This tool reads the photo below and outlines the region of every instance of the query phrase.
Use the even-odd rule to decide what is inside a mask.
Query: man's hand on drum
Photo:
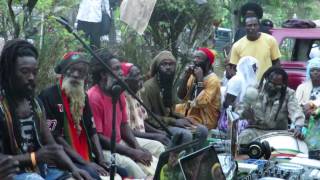
[[[317,107],[312,103],[308,103],[303,106],[304,113],[306,117],[306,119],[310,119],[309,118],[315,111]]]
[[[247,120],[249,124],[253,124],[255,119],[255,113],[253,109],[251,108],[247,108],[249,109],[245,109],[242,113],[242,117],[246,119],[247,119]]]
[[[304,136],[302,132],[302,126],[295,126],[295,128],[294,129],[290,129],[289,131],[294,133],[294,137],[301,139],[304,139]]]

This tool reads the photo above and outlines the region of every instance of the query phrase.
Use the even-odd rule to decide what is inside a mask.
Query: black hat
[[[57,64],[54,70],[55,70],[55,73],[60,74],[62,74],[66,72],[66,71],[71,65],[82,62],[83,63],[89,64],[88,58],[86,58],[84,54],[79,52],[69,52],[64,55],[62,60]]]

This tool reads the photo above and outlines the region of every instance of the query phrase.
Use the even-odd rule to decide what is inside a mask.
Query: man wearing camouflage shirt
[[[241,117],[246,119],[250,122],[248,128],[241,132],[239,136],[239,144],[247,144],[251,142],[256,138],[270,132],[288,129],[289,121],[291,121],[291,131],[294,132],[295,137],[302,138],[301,130],[304,124],[305,118],[302,108],[300,107],[294,94],[294,90],[287,87],[288,77],[287,73],[283,69],[276,67],[270,67],[264,74],[259,86],[256,90],[256,93],[248,92],[253,90],[248,88],[244,98],[244,103],[237,107],[237,111],[240,112]],[[258,94],[254,98],[253,94]]]

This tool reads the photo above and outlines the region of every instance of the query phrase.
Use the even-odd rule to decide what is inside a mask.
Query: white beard
[[[85,97],[84,84],[84,80],[80,80],[78,81],[79,83],[78,85],[74,85],[70,83],[71,79],[67,77],[64,77],[62,84],[62,91],[63,89],[68,97],[69,97],[70,101],[70,111],[71,113],[78,132],[81,132],[81,128],[80,124],[82,117],[83,113],[83,109],[85,105]]]

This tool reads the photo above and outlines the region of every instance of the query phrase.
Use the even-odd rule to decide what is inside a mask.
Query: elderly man
[[[144,147],[150,151],[157,151],[155,154],[157,158],[164,150],[164,145],[169,145],[170,139],[166,136],[167,134],[163,131],[154,128],[144,121],[148,118],[147,111],[139,104],[137,100],[133,98],[130,94],[126,92],[125,95],[126,95],[127,109],[128,117],[130,126],[132,129],[134,134],[137,138],[139,145],[145,144]],[[142,88],[143,83],[141,74],[140,69],[136,66],[130,63],[122,63],[121,66],[125,80],[129,88],[139,96],[138,90]]]
[[[36,180],[45,179],[56,179],[65,177],[63,172],[49,167],[42,177],[34,170],[38,167],[43,170],[43,164],[47,163],[56,165],[57,167],[66,168],[78,179],[86,178],[90,179],[89,175],[75,166],[65,153],[62,147],[56,144],[47,126],[45,119],[45,112],[40,101],[35,98],[35,81],[38,69],[38,53],[35,47],[27,41],[21,40],[11,40],[6,43],[1,54],[0,63],[0,77],[1,87],[0,110],[0,139],[1,153],[5,155],[10,155],[14,163],[18,163],[20,168],[14,178],[15,180],[30,179]]]
[[[243,104],[238,109],[242,117],[248,120],[249,124],[248,128],[242,131],[239,136],[239,140],[240,144],[248,144],[254,139],[260,136],[269,132],[280,130],[288,130],[289,120],[290,119],[292,124],[291,125],[296,137],[301,137],[301,130],[304,124],[305,118],[302,109],[298,103],[295,94],[294,90],[287,87],[288,80],[288,76],[286,72],[282,69],[277,67],[273,67],[266,71],[261,81],[259,86],[256,90],[256,93],[252,93],[252,89],[248,89],[244,97]],[[253,94],[256,94],[256,97],[253,97]]]
[[[48,125],[58,143],[62,145],[73,161],[79,167],[87,171],[90,175],[96,179],[100,179],[99,175],[103,175],[106,176],[108,167],[104,158],[98,136],[96,132],[95,126],[92,115],[87,96],[85,92],[85,79],[87,78],[89,67],[89,62],[83,53],[76,52],[68,52],[56,67],[55,72],[61,75],[59,83],[42,91],[39,97],[43,102],[46,112]],[[93,153],[95,157],[91,157]]]
[[[150,107],[151,111],[157,115],[161,122],[174,134],[182,134],[182,142],[186,142],[191,141],[193,137],[191,132],[194,132],[199,139],[205,140],[207,136],[207,128],[201,125],[197,125],[190,119],[186,118],[182,115],[175,112],[175,104],[176,106],[175,95],[173,86],[174,76],[175,76],[176,62],[175,58],[170,51],[161,51],[154,59],[151,68],[150,74],[152,78],[145,82],[142,89],[140,91],[142,100],[147,105],[145,106]],[[160,129],[162,127],[153,119],[148,117],[147,121],[155,127]]]
[[[116,107],[116,123],[115,127],[116,133],[116,163],[128,170],[129,176],[136,178],[147,178],[154,175],[157,162],[157,158],[149,151],[139,144],[130,127],[128,121],[126,109],[126,101],[124,93],[121,93],[119,100]],[[112,134],[112,88],[116,81],[103,67],[99,61],[92,59],[91,69],[94,86],[88,90],[89,101],[93,114],[97,130],[101,144],[105,147],[110,147],[110,141]],[[105,50],[102,50],[97,53],[100,58],[111,67],[114,73],[120,77],[122,77],[121,65],[118,59]],[[110,158],[111,156],[110,151],[104,151],[105,155]]]
[[[258,60],[258,64],[257,64],[259,68],[257,72],[257,77],[259,81],[263,74],[267,69],[273,65],[278,65],[280,56],[281,56],[279,48],[276,39],[270,35],[265,33],[259,32],[259,26],[260,28],[259,22],[257,17],[253,16],[249,16],[245,18],[245,25],[247,34],[235,43],[234,43],[231,51],[231,55],[230,62],[235,68],[241,58],[245,56],[252,56]]]
[[[184,104],[180,104],[176,106],[176,110],[181,114],[187,115],[185,116],[190,119],[196,124],[201,124],[205,126],[209,129],[213,129],[217,127],[217,122],[219,114],[220,106],[220,81],[216,74],[212,72],[212,65],[214,62],[215,57],[213,52],[207,48],[200,48],[195,51],[194,56],[194,61],[193,65],[189,66],[186,70],[182,78],[182,82],[178,90],[178,97],[183,100]]]

